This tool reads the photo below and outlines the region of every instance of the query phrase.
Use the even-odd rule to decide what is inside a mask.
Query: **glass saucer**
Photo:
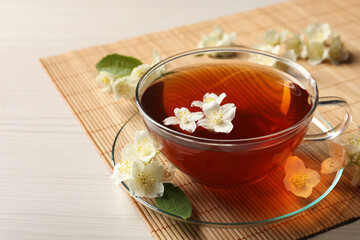
[[[276,222],[295,216],[313,207],[331,192],[338,182],[344,170],[340,170],[333,174],[321,176],[321,182],[314,188],[311,196],[307,199],[295,196],[290,192],[286,190],[283,184],[283,179],[285,175],[283,168],[278,168],[261,181],[252,185],[246,185],[232,189],[221,189],[209,187],[196,182],[178,170],[173,181],[188,196],[191,201],[193,209],[191,217],[185,220],[178,216],[159,209],[156,206],[154,199],[134,197],[139,203],[152,210],[168,217],[182,222],[210,227],[231,228],[235,228],[259,226]],[[112,149],[112,159],[114,164],[120,162],[121,150],[124,145],[133,142],[133,137],[135,132],[146,128],[139,114],[135,114],[121,127],[115,138]],[[321,162],[329,156],[326,141],[321,142],[301,143],[295,153],[298,156],[305,162],[306,167],[320,172]],[[313,121],[309,130],[310,134],[326,130],[332,130],[332,126],[319,115],[315,114]],[[129,192],[129,189],[126,182],[122,182],[123,187]],[[165,157],[160,154],[160,159]]]

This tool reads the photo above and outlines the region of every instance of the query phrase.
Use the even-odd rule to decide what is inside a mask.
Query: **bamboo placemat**
[[[309,22],[328,22],[336,33],[340,34],[345,44],[352,54],[352,62],[338,66],[333,66],[327,63],[316,66],[312,66],[303,60],[299,62],[312,74],[318,84],[321,96],[339,95],[345,98],[350,104],[353,110],[354,123],[346,130],[344,137],[356,134],[357,126],[360,122],[360,101],[357,97],[360,90],[360,47],[359,43],[360,37],[360,2],[356,0],[296,0],[215,19],[208,21],[180,27],[113,43],[65,53],[61,55],[40,59],[44,68],[69,106],[89,137],[107,166],[112,170],[111,149],[116,134],[125,121],[137,111],[134,101],[120,100],[115,103],[111,95],[101,91],[94,80],[98,73],[94,66],[105,55],[115,53],[137,57],[145,63],[151,63],[153,50],[157,50],[164,57],[186,50],[195,48],[203,33],[209,33],[215,24],[219,24],[228,32],[237,32],[238,36],[235,43],[239,45],[248,46],[260,42],[265,30],[271,27],[279,30],[286,28],[293,32],[302,32]],[[360,218],[360,190],[350,186],[351,175],[346,171],[336,188],[322,201],[314,208],[291,219],[273,224],[260,227],[237,229],[217,229],[184,224],[159,215],[147,209],[130,198],[148,226],[153,236],[157,239],[265,239],[294,239],[307,237],[356,219]]]

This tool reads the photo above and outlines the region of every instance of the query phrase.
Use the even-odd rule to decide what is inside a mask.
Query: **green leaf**
[[[185,219],[189,218],[191,216],[192,208],[190,200],[188,198],[182,191],[179,187],[175,187],[175,186],[169,183],[164,183],[164,193],[162,197],[155,198],[156,203],[158,208],[162,210],[179,216]]]
[[[96,68],[98,72],[102,71],[106,71],[111,73],[117,76],[122,77],[130,75],[132,70],[136,67],[142,64],[143,63],[139,60],[135,58],[127,56],[115,54],[111,54],[113,55],[108,55],[101,60],[96,64]]]

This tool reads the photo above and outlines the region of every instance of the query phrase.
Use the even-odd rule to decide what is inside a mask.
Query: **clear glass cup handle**
[[[342,119],[336,126],[332,126],[331,130],[324,129],[321,127],[319,128],[325,131],[324,132],[316,134],[306,134],[303,140],[304,141],[318,141],[329,140],[334,138],[341,134],[348,126],[352,120],[351,109],[350,105],[343,99],[339,97],[333,96],[329,96],[325,97],[320,97],[319,99],[319,103],[318,107],[332,105],[336,105],[342,107],[345,111],[344,117]],[[324,125],[320,122],[322,121],[326,122],[326,126],[328,124],[325,119],[319,119],[314,116],[313,120],[311,124],[314,124],[318,126],[323,126]]]

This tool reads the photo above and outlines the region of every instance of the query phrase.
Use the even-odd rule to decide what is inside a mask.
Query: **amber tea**
[[[256,138],[273,134],[289,128],[303,119],[310,111],[313,103],[309,99],[309,94],[301,84],[293,77],[274,68],[250,63],[218,63],[214,64],[193,65],[177,69],[166,74],[147,88],[141,97],[141,103],[145,112],[160,124],[168,117],[174,115],[174,108],[187,107],[191,112],[202,111],[197,107],[191,107],[191,102],[195,100],[203,101],[204,93],[227,94],[222,104],[234,103],[236,107],[236,115],[233,121],[234,129],[229,133],[218,133],[199,127],[192,133],[184,131],[177,125],[166,126],[178,132],[196,137],[210,139],[233,140]],[[182,143],[173,139],[165,138],[159,133],[152,132],[163,147],[162,152],[177,167],[197,180],[206,184],[216,186],[220,184],[229,186],[258,181],[278,165],[295,150],[305,134],[308,125],[297,129],[296,137],[290,136],[279,144],[271,148],[267,147],[261,148],[257,147],[255,154],[251,147],[247,150],[237,150],[235,146],[231,150],[221,151],[215,147],[201,148]],[[269,137],[269,142],[273,138]]]

